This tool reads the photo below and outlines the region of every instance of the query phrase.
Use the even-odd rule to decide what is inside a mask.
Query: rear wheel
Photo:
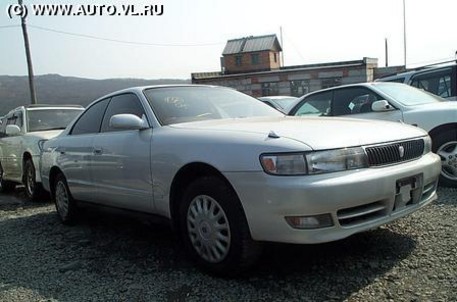
[[[433,142],[433,151],[439,155],[441,159],[442,167],[440,178],[440,184],[449,187],[457,187],[457,131],[448,131],[440,133],[434,137]]]
[[[43,190],[41,184],[37,183],[36,180],[36,171],[32,160],[28,158],[25,162],[24,169],[24,181],[25,191],[28,199],[32,201],[36,201],[37,200],[41,197],[43,197]]]
[[[11,191],[14,190],[15,186],[15,184],[11,182],[4,180],[4,171],[1,164],[0,165],[0,192],[2,193],[6,193]]]
[[[67,182],[63,174],[59,174],[56,178],[52,190],[52,197],[55,203],[56,209],[60,219],[63,224],[71,225],[76,222],[77,210],[76,204],[74,200],[71,195]]]
[[[259,255],[261,248],[260,243],[253,241],[250,235],[248,224],[240,202],[234,191],[221,180],[215,177],[203,177],[190,184],[186,190],[180,208],[180,219],[181,233],[186,249],[195,261],[205,270],[213,274],[231,276],[238,274],[252,265]]]

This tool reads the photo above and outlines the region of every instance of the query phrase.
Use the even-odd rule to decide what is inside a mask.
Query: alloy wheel
[[[439,147],[436,153],[441,157],[442,169],[442,175],[448,179],[453,180],[453,181],[457,180],[457,141],[452,141],[447,143],[446,143]]]

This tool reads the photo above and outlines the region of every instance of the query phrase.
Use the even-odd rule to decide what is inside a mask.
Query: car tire
[[[32,160],[28,158],[25,162],[24,169],[24,181],[23,181],[27,198],[31,201],[36,201],[40,199],[40,198],[44,196],[44,192],[42,187],[41,184],[36,182],[36,172],[35,167]]]
[[[181,236],[185,247],[190,256],[202,269],[211,274],[223,276],[232,276],[240,274],[255,263],[261,251],[261,244],[252,240],[246,218],[239,199],[234,191],[222,180],[216,177],[203,177],[194,181],[186,188],[179,212]]]
[[[10,192],[15,189],[15,184],[12,182],[4,180],[3,175],[4,175],[4,171],[0,162],[0,192],[2,193],[6,193]]]
[[[433,137],[433,146],[432,151],[439,155],[441,159],[442,167],[439,183],[444,186],[449,187],[457,187],[457,131],[453,130],[440,133]]]
[[[52,188],[52,198],[55,204],[56,210],[59,217],[62,223],[67,225],[71,225],[75,224],[77,216],[77,211],[78,211],[76,203],[72,196],[67,183],[65,176],[62,174],[58,174],[55,180],[54,184]]]

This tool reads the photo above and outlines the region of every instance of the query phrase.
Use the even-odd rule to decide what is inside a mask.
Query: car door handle
[[[94,148],[93,150],[93,154],[96,155],[101,155],[103,153],[103,149],[101,148]]]

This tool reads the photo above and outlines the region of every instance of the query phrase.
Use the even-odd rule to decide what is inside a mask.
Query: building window
[[[237,66],[241,66],[242,64],[242,57],[241,55],[237,55],[236,57],[235,55],[235,65]]]
[[[277,95],[279,94],[279,87],[278,82],[266,82],[261,84],[262,92],[262,96],[266,96]]]
[[[341,77],[337,77],[333,78],[330,78],[322,79],[321,85],[321,89],[329,88],[341,85]]]
[[[258,54],[251,54],[251,61],[252,65],[256,65],[260,64],[260,55]]]
[[[277,53],[274,53],[274,62],[277,63]]]
[[[291,89],[290,95],[293,96],[299,97],[309,92],[309,80],[293,80],[291,81],[290,82],[290,91]]]

